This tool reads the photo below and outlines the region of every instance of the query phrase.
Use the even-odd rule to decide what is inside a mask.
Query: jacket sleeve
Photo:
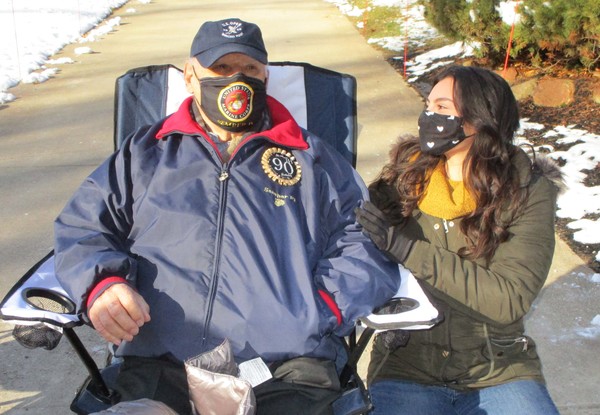
[[[508,240],[500,244],[488,266],[462,258],[455,253],[435,244],[422,240],[416,241],[405,263],[417,278],[432,288],[435,293],[454,308],[477,313],[482,320],[498,324],[509,324],[522,318],[528,311],[544,284],[551,264],[555,243],[554,223],[557,190],[546,178],[540,178],[531,184],[527,205],[521,215],[508,229],[510,235]]]
[[[349,163],[329,150],[325,148],[317,150],[320,155],[320,165],[323,170],[322,179],[323,197],[321,203],[328,234],[327,245],[316,267],[314,275],[317,286],[325,290],[332,295],[342,315],[342,323],[336,330],[336,335],[345,335],[353,329],[358,318],[370,314],[374,308],[383,304],[395,294],[400,284],[400,277],[398,265],[388,260],[362,231],[360,226],[356,223],[354,211],[361,201],[368,198],[368,192],[361,178]]]
[[[132,220],[132,209],[131,144],[131,140],[125,142],[122,148],[110,157],[94,171],[90,174],[70,199],[55,221],[55,269],[57,278],[76,303],[78,312],[85,313],[89,294],[98,284],[110,278],[120,277],[133,282],[136,274],[136,261],[128,252],[128,237]]]

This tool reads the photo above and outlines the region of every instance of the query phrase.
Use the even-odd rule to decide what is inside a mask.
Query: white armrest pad
[[[58,295],[68,298],[68,296],[56,278],[54,271],[54,257],[50,256],[23,284],[14,294],[9,297],[3,305],[1,310],[2,318],[14,324],[26,325],[41,322],[49,323],[58,325],[59,327],[77,325],[81,324],[79,317],[74,314],[63,314],[42,310],[33,306],[26,301],[23,295],[24,291],[28,289],[35,289],[46,290],[57,293]]]
[[[403,312],[392,314],[372,314],[360,320],[366,326],[380,330],[390,330],[395,329],[414,330],[429,329],[438,322],[440,317],[437,309],[432,305],[414,276],[409,270],[400,265],[401,283],[399,289],[394,298],[406,298],[414,300],[418,304],[416,308]]]

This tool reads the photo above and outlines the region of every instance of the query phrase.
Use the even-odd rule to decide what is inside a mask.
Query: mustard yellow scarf
[[[429,215],[448,220],[470,214],[476,207],[475,197],[466,189],[462,181],[453,181],[448,179],[445,173],[444,163],[440,162],[432,171],[429,183],[422,198],[418,204],[420,210]]]

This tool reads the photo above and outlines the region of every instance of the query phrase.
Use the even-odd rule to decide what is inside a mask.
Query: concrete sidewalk
[[[271,61],[300,61],[354,75],[358,81],[358,112],[359,116],[358,169],[367,183],[373,179],[386,159],[390,144],[403,132],[416,132],[416,120],[423,106],[422,100],[365,40],[336,8],[322,0],[256,0],[251,3],[239,0],[155,0],[146,6],[133,1],[114,14],[122,16],[122,26],[99,42],[91,44],[95,54],[76,57],[73,52],[75,45],[66,47],[57,57],[71,56],[77,63],[60,67],[61,71],[54,79],[39,85],[22,85],[11,90],[19,99],[0,108],[0,179],[2,232],[0,236],[0,299],[23,273],[52,248],[52,222],[77,186],[112,150],[114,80],[132,67],[164,63],[182,66],[187,57],[191,40],[202,21],[236,17],[258,23],[262,28]],[[551,278],[530,317],[529,327],[540,348],[551,393],[564,414],[600,414],[600,397],[595,393],[600,375],[600,363],[596,356],[599,340],[578,335],[578,330],[600,312],[598,286],[585,277],[592,273],[563,243],[559,243]],[[0,414],[67,414],[69,404],[86,374],[84,368],[65,339],[54,351],[24,349],[12,339],[10,326],[0,321]],[[104,344],[91,329],[83,328],[78,331],[99,362],[105,354]],[[134,6],[137,13],[124,12]]]

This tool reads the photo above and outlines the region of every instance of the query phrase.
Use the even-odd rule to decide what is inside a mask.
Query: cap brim
[[[247,55],[256,60],[264,64],[268,64],[267,54],[263,51],[247,45],[235,44],[224,44],[226,45],[221,45],[202,52],[196,55],[195,56],[202,66],[207,68],[211,66],[224,55],[232,53],[241,53]]]

